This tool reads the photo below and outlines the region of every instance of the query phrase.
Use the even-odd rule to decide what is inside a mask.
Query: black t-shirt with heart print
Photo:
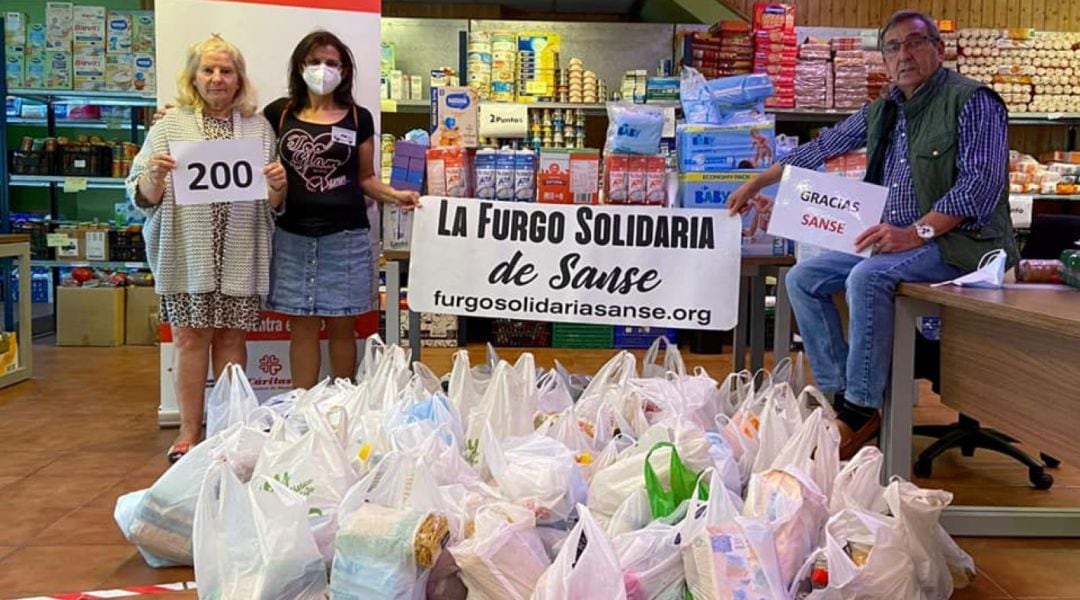
[[[288,98],[280,98],[264,108],[264,115],[277,133],[279,155],[287,173],[288,191],[284,214],[277,219],[277,226],[291,233],[312,237],[319,237],[347,230],[364,229],[369,227],[364,197],[359,184],[359,147],[374,135],[374,123],[370,112],[359,106],[333,125],[309,123],[299,120],[292,110],[281,117],[288,104]]]

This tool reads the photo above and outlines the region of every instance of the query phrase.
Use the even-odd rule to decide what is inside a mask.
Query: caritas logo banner
[[[261,323],[259,329],[248,334],[248,361],[246,372],[253,389],[260,400],[293,390],[289,354],[289,322],[287,316],[265,310],[261,315]],[[160,327],[160,375],[161,413],[170,413],[177,410],[174,386],[174,349],[171,328],[163,323]],[[358,317],[356,323],[356,336],[359,353],[366,338],[378,332],[379,312],[370,312]],[[327,333],[322,333],[322,377],[328,374],[329,365]],[[207,392],[212,388],[215,380],[211,372],[207,375]]]
[[[784,170],[768,230],[769,235],[781,237],[844,253],[868,257],[873,250],[868,249],[861,254],[854,252],[855,241],[863,231],[881,222],[889,188],[787,165]]]

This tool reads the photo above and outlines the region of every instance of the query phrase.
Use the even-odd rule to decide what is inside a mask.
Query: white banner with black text
[[[499,202],[426,196],[414,218],[408,300],[411,311],[542,321],[719,330],[734,329],[738,316],[741,220],[715,210],[620,206],[581,206]]]

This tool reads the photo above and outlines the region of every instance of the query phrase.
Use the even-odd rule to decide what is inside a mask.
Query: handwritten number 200
[[[215,162],[208,169],[206,165],[197,162],[189,164],[188,169],[196,171],[195,179],[191,183],[190,190],[208,190],[212,187],[218,190],[224,190],[234,185],[239,188],[246,188],[251,185],[253,177],[252,166],[246,161],[238,161],[232,165],[231,170],[228,163],[222,162]],[[209,172],[210,184],[203,182]]]

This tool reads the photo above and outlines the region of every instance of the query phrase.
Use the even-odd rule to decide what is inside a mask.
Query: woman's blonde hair
[[[257,108],[256,92],[246,72],[246,63],[242,54],[238,48],[215,33],[210,38],[193,44],[188,48],[185,64],[178,77],[177,84],[178,93],[177,100],[179,106],[194,108],[205,108],[206,104],[195,85],[195,78],[203,56],[209,53],[223,53],[228,55],[233,62],[238,79],[238,89],[233,101],[232,108],[239,110],[243,116],[248,117],[255,113]]]

